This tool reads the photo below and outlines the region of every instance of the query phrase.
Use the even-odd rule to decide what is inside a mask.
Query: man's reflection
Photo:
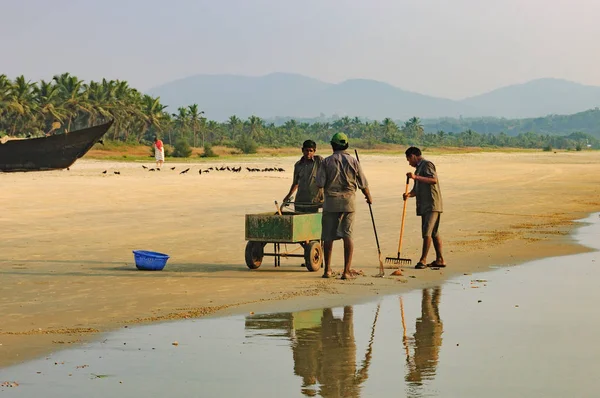
[[[349,306],[345,306],[342,319],[335,318],[331,308],[322,310],[321,326],[313,329],[300,329],[296,331],[296,340],[292,347],[295,365],[294,372],[303,379],[302,392],[309,396],[319,395],[325,397],[358,397],[360,384],[364,381],[363,376],[358,376],[365,371],[357,373],[356,352],[353,324],[353,309]]]
[[[288,338],[292,339],[292,350],[294,362],[294,373],[302,378],[302,393],[308,396],[339,397],[359,397],[361,385],[366,381],[371,360],[374,333],[379,311],[378,305],[372,327],[370,341],[363,360],[357,364],[357,350],[354,333],[353,307],[345,306],[342,319],[334,317],[332,309],[313,310],[292,313],[259,315],[247,318],[245,328],[268,330],[268,335]],[[406,351],[407,369],[406,380],[410,396],[421,395],[420,389],[426,380],[431,380],[435,375],[442,341],[443,325],[439,312],[441,287],[422,289],[421,315],[416,321],[415,333],[407,338],[402,301],[401,306],[402,320],[405,332],[404,342]]]
[[[423,289],[422,293],[421,312],[421,317],[416,319],[416,330],[409,344],[413,347],[414,353],[411,358],[408,348],[407,351],[407,357],[408,371],[406,376],[406,380],[409,386],[421,386],[424,380],[431,379],[434,377],[438,361],[439,353],[442,342],[443,324],[440,317],[439,310],[439,306],[441,294],[441,288],[437,287],[432,289]]]
[[[363,361],[357,365],[356,354],[357,349],[354,334],[353,310],[352,306],[345,306],[342,319],[335,318],[332,309],[326,309],[296,312],[291,315],[291,323],[287,317],[280,317],[277,321],[263,322],[254,322],[248,319],[245,327],[259,329],[263,327],[268,327],[272,330],[285,325],[290,328],[286,334],[292,338],[292,350],[294,362],[294,373],[302,378],[301,392],[306,396],[341,397],[360,397],[360,386],[367,379],[373,341],[372,337]],[[379,311],[378,306],[371,336],[373,337],[374,328]]]

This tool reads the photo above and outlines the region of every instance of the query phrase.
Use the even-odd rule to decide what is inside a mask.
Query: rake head
[[[411,259],[407,258],[402,258],[398,255],[397,257],[386,257],[385,262],[386,264],[401,265],[411,265],[412,261]]]

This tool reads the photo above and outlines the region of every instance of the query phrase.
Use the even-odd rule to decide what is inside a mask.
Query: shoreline
[[[139,245],[163,234],[146,232],[153,219],[140,228],[124,223],[113,223],[114,218],[88,215],[81,225],[73,220],[87,213],[81,209],[81,198],[74,198],[67,212],[62,204],[55,207],[74,227],[80,247],[75,250],[47,232],[35,231],[35,223],[61,231],[64,227],[54,225],[56,213],[39,211],[39,201],[28,207],[9,200],[14,208],[29,211],[0,216],[9,225],[25,213],[33,219],[17,228],[15,240],[5,239],[0,245],[5,254],[0,259],[0,270],[5,281],[0,307],[8,320],[0,328],[1,368],[96,338],[101,334],[124,326],[205,316],[224,316],[243,313],[280,311],[284,308],[324,307],[341,303],[369,301],[378,296],[401,293],[427,286],[438,284],[459,274],[486,271],[491,266],[512,266],[536,259],[586,252],[592,250],[575,242],[572,236],[577,220],[600,209],[600,203],[587,199],[570,205],[554,199],[559,192],[550,192],[544,203],[553,209],[523,216],[533,203],[514,201],[508,206],[489,203],[489,209],[472,210],[468,217],[471,223],[477,222],[475,228],[463,227],[456,208],[451,208],[443,222],[444,236],[452,236],[444,241],[449,267],[444,270],[406,270],[404,278],[370,278],[376,272],[377,258],[368,216],[364,209],[358,214],[355,268],[364,270],[366,276],[353,281],[322,280],[319,273],[310,273],[287,260],[278,271],[266,263],[257,271],[247,271],[239,254],[244,242],[239,242],[238,222],[219,219],[218,213],[176,222],[164,229],[163,247],[170,247],[184,236],[194,222],[203,222],[207,230],[197,232],[201,239],[224,235],[221,240],[235,242],[226,254],[218,251],[218,240],[209,242],[209,249],[189,253],[192,240],[186,237],[183,243],[166,252],[176,254],[162,273],[147,274],[131,271],[132,259],[121,250],[118,255],[102,246],[107,242],[101,239],[114,234],[117,228],[131,229],[122,238],[121,249]],[[106,180],[108,185],[121,184],[122,180],[97,178],[98,168],[106,167],[109,162],[79,162],[71,170],[80,172],[82,176],[55,172],[49,173],[47,178],[38,174],[22,174],[11,178],[16,188],[13,199],[39,189],[38,184],[64,184],[53,199],[67,200],[74,185],[85,183],[96,188]],[[397,191],[390,196],[375,196],[374,210],[382,239],[382,257],[397,243]],[[257,198],[252,205],[238,203],[232,196],[242,186],[250,190],[255,183],[239,177],[234,184],[226,185],[230,176],[219,175],[215,184],[226,191],[230,202],[219,201],[213,206],[238,220],[249,209],[260,207],[271,210]],[[117,190],[128,202],[148,198],[149,188],[137,182],[149,176],[136,169],[136,174]],[[408,254],[413,260],[418,250],[419,236],[413,236],[417,218],[410,212],[407,216]],[[390,161],[384,156],[366,156],[365,166],[367,175],[374,169],[383,174]],[[260,177],[275,187],[268,189],[273,196],[289,185],[289,170],[284,175]],[[188,186],[176,190],[185,204],[194,204],[196,190]],[[567,191],[583,184],[584,178],[567,184],[556,178],[550,188],[560,187]],[[458,155],[444,155],[442,159],[433,159],[438,167],[451,159],[460,172],[461,160]],[[30,245],[37,241],[42,246],[38,253],[26,251],[27,244],[14,244],[30,235]],[[165,196],[159,194],[159,199],[147,199],[150,212],[164,207]],[[448,171],[439,171],[443,186],[451,186],[450,179],[460,179],[460,173],[447,175]],[[117,211],[117,216],[144,216],[134,206]],[[502,154],[497,165],[502,167],[507,158],[533,156],[529,154]],[[334,245],[334,266],[339,269],[341,242]],[[489,190],[475,202],[492,202],[497,195]],[[588,155],[583,160],[597,171],[600,162]],[[446,188],[445,201],[456,202],[455,190]],[[387,184],[388,175],[372,178],[374,186]],[[563,170],[540,177],[546,182],[563,174]],[[589,198],[600,190],[587,183],[586,190]],[[113,198],[117,203],[104,204],[104,209],[119,208],[120,200]],[[276,160],[288,168],[295,158]],[[142,192],[130,193],[125,188],[133,185]],[[377,216],[389,211],[395,213],[387,219]],[[200,261],[202,254],[213,257],[213,261]],[[100,202],[88,198],[91,209]],[[274,159],[259,159],[253,163],[270,162]],[[176,204],[169,209],[175,211],[180,207]],[[139,240],[128,237],[142,234]],[[65,333],[74,329],[79,333]]]
[[[457,276],[474,273],[489,272],[522,265],[531,261],[595,251],[573,241],[572,234],[583,225],[574,225],[570,230],[567,242],[546,242],[552,244],[561,243],[557,252],[542,256],[534,256],[524,259],[519,259],[506,263],[481,263],[468,271],[449,268],[442,270],[413,270],[403,267],[404,277],[393,277],[388,275],[394,270],[386,269],[386,278],[382,279],[370,276],[360,277],[350,283],[340,280],[316,281],[311,288],[290,292],[279,297],[258,299],[250,302],[245,301],[214,306],[181,308],[159,314],[150,315],[96,326],[97,328],[77,328],[30,330],[14,332],[0,332],[0,341],[9,341],[4,346],[20,346],[34,336],[39,336],[33,347],[21,347],[16,349],[11,360],[0,359],[0,369],[21,363],[71,347],[98,340],[102,336],[122,328],[203,318],[217,318],[248,314],[301,311],[328,306],[333,307],[366,303],[385,296],[402,294],[421,289],[440,285]],[[432,273],[428,278],[419,279],[418,275],[424,272]],[[376,280],[385,282],[376,284]],[[410,275],[417,276],[413,280]],[[588,215],[596,213],[591,211]]]
[[[106,334],[92,342],[2,370],[6,380],[19,384],[27,396],[43,395],[49,388],[63,396],[92,395],[102,382],[104,394],[135,396],[140,389],[157,391],[167,396],[176,384],[181,391],[203,390],[206,395],[239,396],[250,390],[252,396],[261,397],[284,391],[278,395],[296,395],[312,391],[339,396],[344,390],[369,396],[392,395],[401,389],[419,392],[442,391],[453,396],[485,396],[499,374],[511,373],[501,392],[496,389],[494,396],[517,396],[528,390],[535,396],[546,380],[554,380],[555,385],[545,389],[547,396],[558,390],[565,397],[574,389],[586,396],[594,396],[595,388],[589,377],[596,368],[593,343],[596,319],[581,307],[581,300],[594,303],[600,297],[594,286],[599,271],[594,264],[600,261],[600,253],[597,239],[600,232],[600,212],[584,220],[572,235],[580,244],[594,248],[594,252],[530,262],[518,267],[502,268],[455,277],[437,287],[375,298],[371,301],[335,304],[320,309],[300,310],[286,301],[274,309],[282,312],[255,313],[122,328]],[[274,384],[257,383],[254,373],[250,372],[258,363],[266,374],[274,374]],[[465,375],[472,376],[474,369],[480,373],[468,390],[455,383]],[[574,324],[584,326],[585,339],[571,340],[569,331]],[[333,374],[323,375],[323,361],[332,364]],[[558,357],[572,361],[557,367],[554,363]],[[202,357],[219,359],[215,361],[197,361]],[[169,384],[162,377],[169,372]],[[564,374],[571,383],[565,387]],[[415,370],[414,364],[427,364]],[[350,366],[350,379],[344,376]],[[357,383],[354,374],[362,375]]]

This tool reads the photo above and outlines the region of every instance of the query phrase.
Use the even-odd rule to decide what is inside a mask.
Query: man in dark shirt
[[[293,193],[297,190],[294,207],[296,212],[307,213],[316,213],[323,202],[323,190],[316,185],[316,178],[317,172],[323,160],[322,156],[316,155],[316,143],[311,140],[306,140],[303,144],[302,149],[303,157],[294,165],[293,181],[289,191],[283,200],[283,204],[289,201]]]
[[[429,267],[446,267],[442,253],[442,241],[438,232],[440,221],[440,217],[443,210],[441,191],[435,167],[433,163],[424,159],[419,148],[415,147],[410,147],[405,152],[406,158],[410,166],[417,168],[414,173],[410,172],[406,175],[415,181],[412,191],[407,194],[403,194],[404,201],[411,197],[416,197],[416,207],[417,215],[421,216],[422,234],[423,242],[421,258],[415,267],[417,269],[423,269]],[[429,264],[426,261],[429,249],[432,241],[436,252],[436,260]]]

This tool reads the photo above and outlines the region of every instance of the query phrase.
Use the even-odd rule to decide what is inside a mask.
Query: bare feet
[[[343,273],[341,277],[342,280],[349,280],[357,278],[351,273],[350,273]]]
[[[337,276],[338,274],[337,272],[333,271],[328,271],[330,272],[325,272],[322,277],[323,278],[333,278]]]
[[[438,260],[436,260],[427,265],[427,266],[431,268],[445,268],[446,266],[445,262],[438,262]]]
[[[355,271],[357,270],[351,269],[350,268],[349,272],[344,272],[342,275],[341,279],[345,280],[346,279],[354,279],[358,276],[364,276],[364,272],[361,270]]]

